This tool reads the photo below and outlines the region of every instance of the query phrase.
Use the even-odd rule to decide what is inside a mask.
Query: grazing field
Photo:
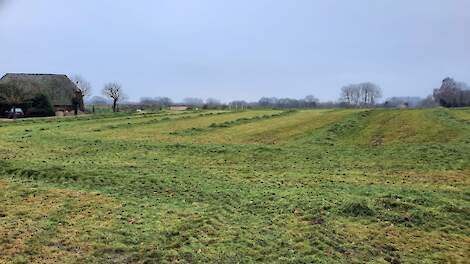
[[[0,263],[360,263],[468,263],[470,254],[470,109],[387,110],[383,109],[282,111],[270,110],[236,112],[218,111],[186,112],[163,112],[141,115],[124,114],[87,116],[76,118],[21,120],[14,122],[0,122]]]

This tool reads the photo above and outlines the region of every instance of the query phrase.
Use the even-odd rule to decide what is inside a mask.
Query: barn
[[[14,73],[6,73],[0,80],[0,84],[11,85],[22,91],[26,96],[25,100],[28,100],[38,94],[44,94],[48,96],[56,112],[60,112],[73,111],[74,109],[73,102],[74,98],[80,97],[80,110],[84,110],[82,100],[77,87],[66,75],[58,74],[36,74]]]
[[[173,105],[169,107],[170,110],[177,111],[184,111],[191,110],[192,108],[191,106],[187,105]]]

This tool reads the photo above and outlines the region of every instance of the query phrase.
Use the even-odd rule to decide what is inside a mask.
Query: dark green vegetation
[[[431,109],[427,110],[321,110],[286,112],[277,111],[160,113],[141,115],[106,115],[76,118],[32,120],[0,123],[0,262],[11,263],[238,263],[256,262],[275,263],[465,263],[470,257],[470,109]]]
[[[55,115],[54,109],[49,98],[46,94],[36,94],[31,100],[31,108],[29,111],[29,115],[32,116],[51,116]]]

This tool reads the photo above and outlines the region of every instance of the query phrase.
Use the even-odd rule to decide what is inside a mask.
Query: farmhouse
[[[14,86],[26,95],[25,100],[28,100],[38,94],[44,94],[48,96],[56,112],[64,111],[73,111],[74,109],[73,102],[74,98],[79,98],[79,108],[82,112],[84,109],[81,94],[78,90],[77,86],[65,75],[51,74],[35,74],[13,73],[8,73],[0,79],[0,84],[5,84]]]
[[[192,108],[191,106],[185,105],[173,105],[168,108],[171,110],[178,111],[182,111],[191,110]]]

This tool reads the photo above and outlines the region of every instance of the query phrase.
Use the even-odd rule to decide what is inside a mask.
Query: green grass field
[[[436,109],[421,110],[387,110],[383,109],[282,111],[268,110],[237,112],[215,111],[193,112],[164,112],[141,115],[126,114],[86,116],[77,118],[22,120],[15,122],[0,122],[0,263],[347,263],[467,263],[470,258],[470,109]]]

